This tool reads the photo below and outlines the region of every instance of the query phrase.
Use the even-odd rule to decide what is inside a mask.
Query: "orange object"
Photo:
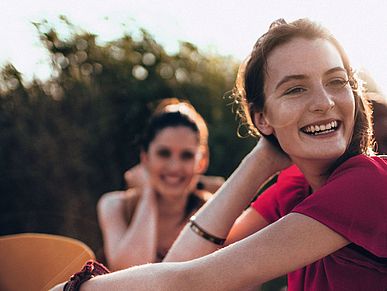
[[[23,290],[36,291],[47,290],[59,283],[69,280],[70,276],[81,269],[85,262],[90,259],[95,259],[94,252],[85,244],[78,240],[62,236],[46,234],[30,233],[25,233],[21,234],[0,236],[0,290],[5,291],[15,291]]]

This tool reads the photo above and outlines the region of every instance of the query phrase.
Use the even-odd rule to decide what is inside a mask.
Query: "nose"
[[[182,164],[181,160],[177,157],[172,156],[168,161],[168,169],[172,172],[177,172],[177,173],[181,171]]]
[[[313,112],[320,113],[325,113],[331,110],[335,105],[334,98],[326,89],[323,85],[319,85],[313,92],[313,95],[310,101],[309,111]]]

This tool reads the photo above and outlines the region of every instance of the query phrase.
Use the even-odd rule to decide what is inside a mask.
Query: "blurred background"
[[[387,76],[384,71],[387,67],[387,23],[384,16],[387,6],[386,1],[275,1],[150,1],[88,1],[5,1],[0,2],[0,129],[0,235],[23,232],[41,232],[65,235],[79,239],[89,245],[98,256],[102,258],[102,242],[95,211],[96,202],[102,193],[124,187],[123,172],[138,162],[139,146],[138,141],[147,120],[158,100],[173,96],[189,100],[204,117],[209,125],[211,160],[207,174],[227,177],[256,142],[251,138],[237,137],[239,122],[235,117],[229,96],[239,64],[249,52],[258,36],[265,32],[272,20],[282,17],[290,21],[304,16],[319,21],[333,32],[348,51],[356,66],[367,72],[374,79],[380,90],[385,92]],[[243,127],[238,131],[244,135]]]

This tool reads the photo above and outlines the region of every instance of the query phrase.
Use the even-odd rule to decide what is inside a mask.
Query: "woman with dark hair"
[[[203,119],[191,104],[172,98],[162,101],[151,118],[143,136],[141,154],[141,163],[135,187],[131,187],[126,191],[117,191],[104,194],[99,201],[97,209],[99,221],[104,241],[105,254],[109,268],[113,270],[117,270],[136,265],[161,261],[191,215],[204,204],[210,193],[196,188],[198,181],[198,175],[202,173],[207,169],[208,161],[208,132],[207,127]]]
[[[246,63],[241,66],[235,91],[238,103],[242,105],[241,112],[250,126],[251,132],[262,136],[256,146],[243,160],[237,169],[210,200],[190,220],[172,247],[164,261],[171,262],[136,267],[93,279],[82,285],[82,291],[110,289],[121,290],[254,290],[262,283],[288,273],[288,290],[387,290],[387,160],[372,154],[372,135],[371,112],[344,51],[337,41],[326,29],[304,18],[290,23],[280,20],[273,23],[267,33],[260,37]],[[264,199],[260,199],[241,215],[262,183],[275,173],[294,164],[303,173],[297,183],[287,183],[281,179],[266,192]],[[287,175],[300,177],[288,169]]]

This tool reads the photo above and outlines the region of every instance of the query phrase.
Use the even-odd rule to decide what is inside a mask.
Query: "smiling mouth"
[[[312,135],[314,136],[326,134],[336,131],[339,127],[340,123],[338,121],[334,120],[325,124],[315,125],[309,125],[302,128],[301,129],[302,132],[308,134],[308,135]]]
[[[163,176],[162,180],[166,183],[172,185],[177,185],[181,183],[184,179],[182,177],[174,176]]]

